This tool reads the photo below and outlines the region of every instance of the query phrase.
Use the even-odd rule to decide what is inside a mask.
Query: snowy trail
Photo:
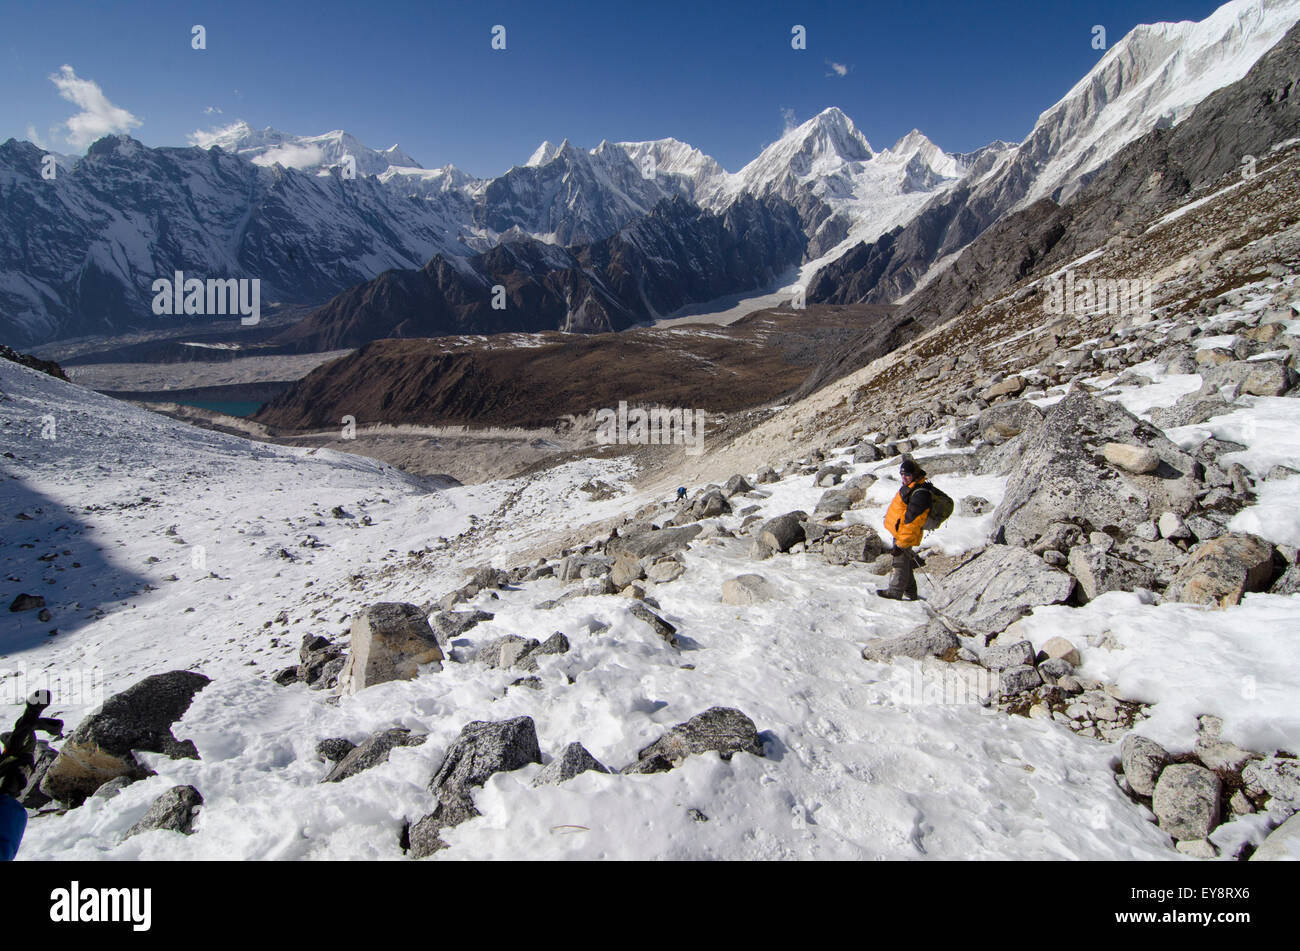
[[[642,776],[584,774],[559,787],[531,787],[539,766],[496,775],[474,796],[482,817],[445,832],[440,860],[511,858],[1177,859],[1167,837],[1117,788],[1111,771],[1119,748],[1049,722],[988,712],[965,693],[935,701],[935,684],[953,687],[952,666],[930,661],[864,662],[863,644],[912,629],[926,617],[923,605],[880,601],[870,592],[885,580],[864,564],[837,567],[804,553],[753,563],[743,538],[700,538],[686,551],[684,575],[652,589],[664,617],[679,628],[680,651],[667,646],[615,596],[585,596],[540,609],[567,588],[552,577],[480,595],[471,604],[496,615],[450,643],[444,669],[333,701],[326,692],[272,683],[269,674],[294,661],[303,633],[344,634],[354,613],[375,600],[430,602],[456,586],[474,564],[509,565],[511,555],[583,519],[610,517],[640,507],[627,460],[583,460],[528,478],[433,492],[393,468],[342,454],[265,446],[203,431],[50,380],[13,364],[0,364],[5,450],[4,510],[12,517],[37,493],[71,513],[43,513],[0,549],[4,574],[51,598],[60,634],[36,639],[5,624],[3,665],[32,672],[98,665],[108,695],[151,673],[192,666],[213,678],[174,730],[199,748],[201,761],[142,756],[159,775],[59,816],[34,818],[25,849],[27,857],[106,859],[400,859],[399,830],[432,806],[426,784],[465,722],[533,716],[544,757],[577,740],[613,770],[624,766],[667,728],[714,705],[737,707],[757,723],[767,756],[695,756],[670,773]],[[1054,634],[1109,633],[1111,647],[1088,649],[1083,674],[1112,678],[1156,707],[1150,731],[1170,742],[1187,742],[1197,713],[1216,712],[1228,738],[1300,747],[1300,718],[1286,704],[1300,687],[1285,646],[1294,599],[1251,595],[1240,609],[1211,618],[1208,661],[1169,664],[1203,610],[1115,594],[1078,609],[1041,608],[1021,624],[1036,646]],[[71,600],[82,588],[40,584],[73,573],[60,556],[43,563],[49,519],[67,515],[128,582],[153,588],[125,598],[117,588],[92,611],[78,613]],[[394,750],[388,762],[338,784],[322,784],[315,743],[333,735],[356,741],[393,724],[430,734],[425,745]],[[509,686],[519,673],[466,662],[476,648],[508,632],[543,639],[558,629],[571,640],[569,653],[541,658],[538,690]],[[120,839],[162,790],[193,783],[206,799],[194,836],[152,833]],[[758,515],[813,508],[822,492],[804,475],[764,486]],[[741,609],[719,601],[724,580],[758,571],[778,590],[776,600]],[[865,504],[845,517],[874,527],[896,487],[892,462],[849,466],[878,476]],[[955,516],[933,538],[933,548],[957,554],[983,542],[989,516]],[[1004,479],[946,474],[936,480],[956,497],[974,493],[998,503]],[[1263,819],[1253,815],[1215,831],[1228,842],[1263,835]],[[594,504],[580,487],[595,478],[626,493]],[[1264,451],[1272,403],[1259,401],[1256,428]],[[1167,399],[1187,384],[1157,376],[1150,388]],[[40,439],[42,418],[55,416],[58,439]],[[925,438],[917,457],[939,451],[942,432]],[[70,705],[58,712],[73,726],[89,708]],[[203,571],[191,568],[193,544],[207,548]],[[1241,677],[1256,677],[1256,696],[1239,697]],[[739,514],[719,518],[722,527],[739,528]],[[339,504],[354,518],[330,517]]]

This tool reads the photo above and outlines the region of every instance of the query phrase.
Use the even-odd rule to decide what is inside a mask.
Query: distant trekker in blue
[[[677,490],[677,498],[678,502],[686,500],[687,496],[687,489],[684,487],[679,487]]]

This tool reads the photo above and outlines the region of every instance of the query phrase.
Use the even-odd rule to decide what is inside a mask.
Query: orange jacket
[[[900,489],[891,502],[884,519],[885,526],[894,538],[897,546],[901,548],[910,548],[916,546],[921,541],[924,525],[929,513],[929,503],[919,513],[915,511],[916,506],[908,504],[912,496],[926,484],[921,483],[908,492],[908,499],[903,498],[906,487]],[[907,520],[909,509],[913,510],[911,520]],[[928,489],[922,498],[929,500]]]

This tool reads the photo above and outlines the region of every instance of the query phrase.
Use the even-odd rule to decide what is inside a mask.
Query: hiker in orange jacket
[[[932,496],[926,481],[926,473],[913,459],[905,456],[900,468],[902,487],[891,502],[884,519],[885,526],[895,540],[891,550],[892,570],[889,587],[875,592],[882,597],[895,600],[916,600],[918,596],[913,569],[914,556],[911,550],[920,543],[924,526],[932,504]]]

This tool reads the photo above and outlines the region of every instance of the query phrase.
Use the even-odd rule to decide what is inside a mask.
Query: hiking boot
[[[920,599],[916,592],[898,592],[891,589],[877,589],[876,594],[881,597],[892,600],[909,601],[916,601]]]

